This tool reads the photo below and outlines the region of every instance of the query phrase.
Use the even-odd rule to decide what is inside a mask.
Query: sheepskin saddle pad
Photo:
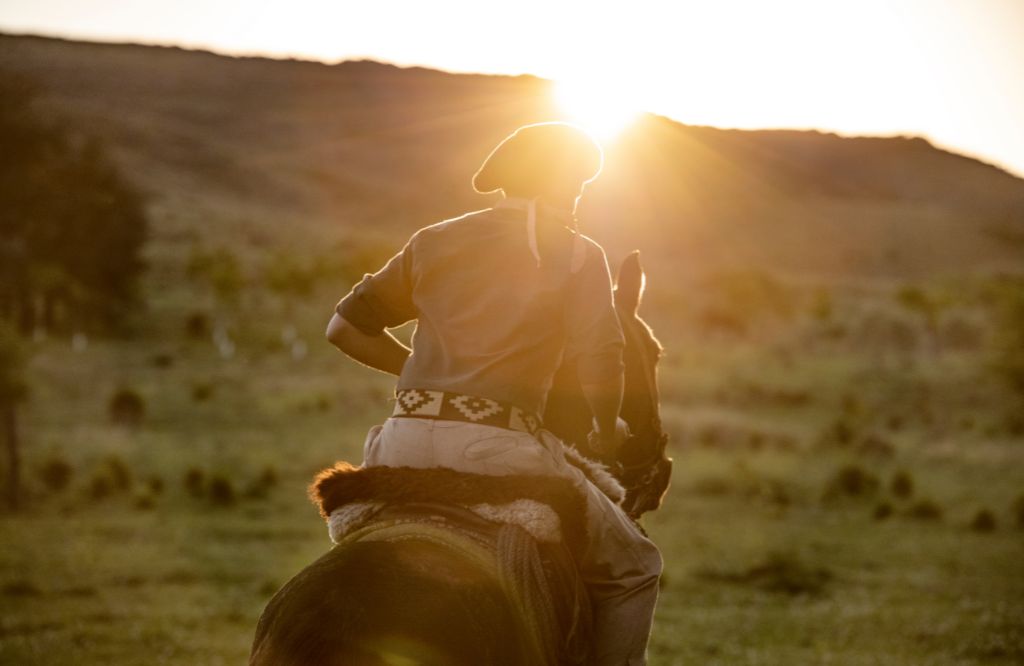
[[[443,468],[359,467],[341,461],[318,475],[309,489],[311,497],[328,523],[331,537],[339,550],[360,542],[390,543],[398,554],[416,552],[418,547],[439,548],[461,573],[474,569],[498,583],[524,628],[531,656],[524,662],[543,666],[566,665],[581,666],[589,662],[592,617],[588,597],[575,565],[586,544],[585,497],[570,480],[557,477],[480,475]]]
[[[370,522],[385,508],[403,505],[455,506],[467,510],[478,517],[494,523],[516,525],[540,543],[561,543],[573,553],[581,553],[586,539],[585,498],[568,479],[525,475],[492,476],[461,472],[445,468],[357,467],[345,462],[340,462],[318,474],[310,488],[311,498],[327,521],[331,538],[335,543]]]

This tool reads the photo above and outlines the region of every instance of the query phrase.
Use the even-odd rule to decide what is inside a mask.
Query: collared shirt
[[[528,234],[527,213],[519,203],[511,199],[497,206],[423,228],[378,272],[366,276],[337,304],[337,313],[367,335],[380,335],[384,329],[417,319],[412,341],[413,352],[402,369],[397,388],[423,388],[463,393],[509,403],[541,414],[554,374],[565,357],[575,357],[582,383],[610,381],[622,373],[623,334],[613,306],[610,276],[604,251],[597,243],[566,228],[548,210],[538,209],[536,234]]]

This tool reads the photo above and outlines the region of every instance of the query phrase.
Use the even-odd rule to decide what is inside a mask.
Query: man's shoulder
[[[448,247],[453,243],[458,243],[481,235],[485,229],[494,230],[493,223],[507,215],[508,211],[494,208],[488,208],[470,212],[426,226],[415,232],[410,240],[410,245],[414,248],[430,251],[426,248]]]
[[[440,234],[450,230],[466,228],[481,223],[486,222],[501,215],[503,211],[495,208],[488,208],[479,210],[472,211],[456,217],[443,220],[420,229],[416,235]]]

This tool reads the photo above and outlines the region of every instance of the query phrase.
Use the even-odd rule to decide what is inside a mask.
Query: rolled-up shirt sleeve
[[[374,336],[382,334],[384,329],[400,325],[417,317],[417,311],[412,299],[413,280],[413,238],[376,273],[366,275],[336,306],[336,312],[363,333]]]
[[[575,287],[568,303],[567,312],[567,336],[566,357],[576,359],[579,380],[585,384],[595,384],[613,380],[624,372],[623,360],[624,340],[619,320],[614,308],[611,280],[606,258],[600,246],[593,244],[588,249],[588,256],[576,279]]]

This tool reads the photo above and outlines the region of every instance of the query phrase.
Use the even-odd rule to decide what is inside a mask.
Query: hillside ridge
[[[117,158],[152,195],[157,216],[171,216],[214,241],[219,227],[208,220],[248,219],[266,244],[274,220],[289,219],[294,236],[393,235],[488,203],[469,188],[469,179],[494,144],[521,124],[566,118],[551,99],[551,82],[531,76],[462,74],[362,60],[330,64],[307,60],[225,55],[206,50],[0,34],[0,68],[35,78],[45,91],[44,107],[107,140]],[[750,266],[791,273],[920,276],[946,271],[952,266],[982,269],[1019,262],[1018,252],[993,236],[1012,237],[1024,229],[1024,181],[997,166],[935,146],[923,137],[842,136],[821,130],[741,130],[684,124],[664,116],[645,114],[606,147],[606,172],[587,190],[578,215],[587,230],[617,253],[636,247],[685,271]]]

